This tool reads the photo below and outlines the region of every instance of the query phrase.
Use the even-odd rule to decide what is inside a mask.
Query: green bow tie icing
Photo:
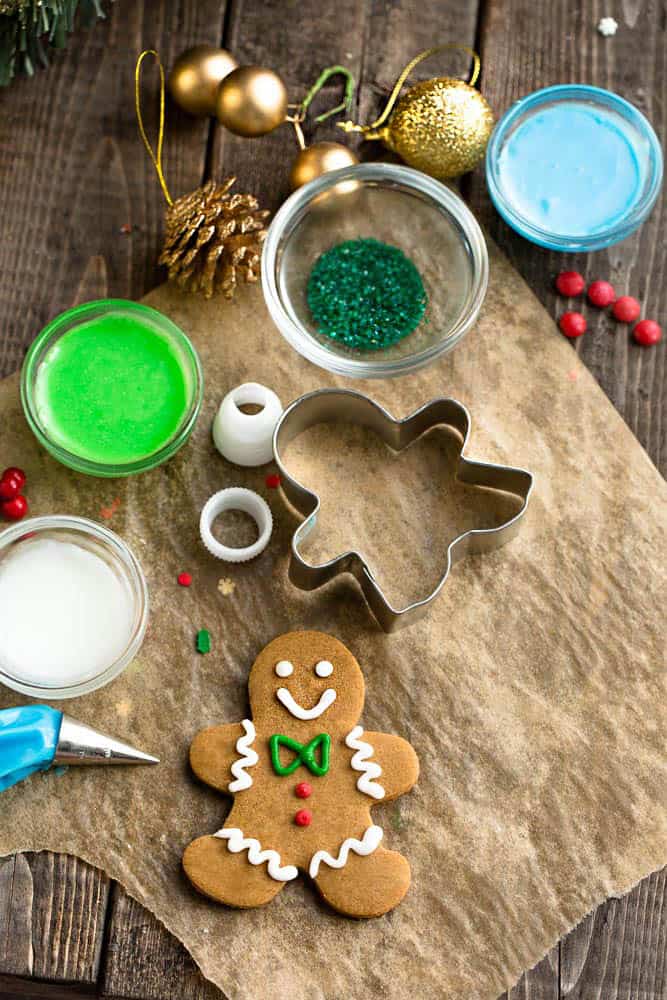
[[[272,765],[275,773],[281,776],[290,776],[302,763],[314,776],[323,776],[329,771],[329,765],[331,738],[327,733],[321,733],[312,739],[308,744],[304,745],[293,739],[279,734],[272,735],[269,740]],[[295,757],[288,765],[282,765],[280,759],[280,751],[281,745],[294,753]],[[317,761],[317,753],[319,747],[320,753],[320,762]]]

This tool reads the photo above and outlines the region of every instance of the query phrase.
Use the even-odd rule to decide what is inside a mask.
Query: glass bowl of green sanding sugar
[[[488,259],[485,241],[476,219],[459,196],[443,184],[418,171],[399,165],[375,163],[346,167],[326,174],[298,189],[278,211],[268,231],[262,258],[262,287],[270,315],[287,342],[308,360],[336,374],[365,378],[403,375],[429,364],[458,344],[475,322],[485,296],[488,278]]]
[[[42,330],[28,351],[21,373],[21,396],[26,419],[41,444],[64,465],[81,472],[102,477],[126,476],[151,469],[173,456],[189,437],[197,418],[203,398],[203,377],[199,358],[188,338],[169,318],[153,308],[129,301],[108,299],[84,303],[57,316]]]

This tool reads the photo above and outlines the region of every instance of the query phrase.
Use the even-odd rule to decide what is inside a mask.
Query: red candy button
[[[575,338],[581,336],[586,330],[587,326],[586,321],[583,315],[577,312],[564,312],[559,320],[559,326],[564,335],[569,338]]]
[[[26,498],[20,494],[11,499],[3,501],[0,505],[0,510],[5,517],[11,520],[19,520],[24,517],[28,510],[28,504]]]
[[[585,281],[581,274],[575,271],[563,271],[556,277],[556,287],[559,293],[566,297],[571,297],[576,296],[582,293],[585,287]]]
[[[641,310],[640,304],[634,297],[628,296],[620,296],[613,305],[612,311],[615,318],[618,322],[629,323],[633,322],[639,317]]]
[[[636,324],[633,330],[633,336],[636,342],[644,346],[652,346],[658,343],[662,338],[662,331],[660,326],[656,321],[645,319]]]
[[[297,797],[304,799],[309,797],[312,793],[312,787],[309,783],[304,781],[296,785],[295,789],[295,793]]]
[[[616,299],[616,294],[614,288],[609,282],[602,280],[598,280],[591,283],[588,289],[587,295],[590,302],[595,306],[600,308],[604,308],[612,304]]]
[[[177,581],[180,586],[185,587],[189,587],[192,583],[192,575],[187,572],[182,572],[178,574]]]
[[[271,473],[266,476],[265,482],[267,487],[273,489],[277,489],[280,485],[281,482],[279,474],[275,473]]]
[[[294,818],[296,825],[303,827],[309,826],[312,820],[312,813],[306,809],[302,809],[297,811]]]

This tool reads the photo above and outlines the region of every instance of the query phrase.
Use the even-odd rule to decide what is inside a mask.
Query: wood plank
[[[646,878],[628,896],[607,901],[576,928],[561,944],[561,997],[565,1000],[658,1000],[667,996],[667,869]]]
[[[514,987],[502,994],[499,1000],[559,1000],[559,947],[555,946],[534,968],[525,972]]]
[[[0,241],[0,313],[3,318],[3,336],[0,343],[0,374],[7,374],[19,365],[26,347],[47,319],[78,301],[107,295],[138,298],[161,278],[155,267],[163,209],[161,191],[138,138],[134,116],[134,58],[142,48],[156,46],[168,65],[187,44],[219,40],[224,10],[219,0],[191,3],[116,0],[106,20],[73,36],[64,52],[56,53],[51,67],[31,80],[18,80],[0,95],[0,170],[4,240]],[[0,972],[94,983],[98,975],[109,880],[77,859],[40,853],[0,861]],[[175,192],[195,186],[203,176],[208,125],[170,108],[165,170]],[[157,75],[146,73],[147,108],[155,104]],[[130,235],[121,231],[125,223],[133,227]]]
[[[93,983],[98,977],[100,952],[104,928],[109,882],[103,874],[72,857],[45,853],[20,855],[0,861],[0,972]]]
[[[180,943],[146,910],[115,886],[114,891],[115,898],[108,933],[105,966],[102,972],[101,982],[104,995],[143,1000],[169,1000],[176,997],[180,1000],[224,1000],[224,995],[201,975],[194,962]]]
[[[610,12],[596,0],[572,0],[536,6],[533,0],[487,0],[480,35],[482,62],[482,90],[499,116],[513,101],[539,87],[562,82],[592,83],[616,91],[639,107],[646,114],[661,138],[667,134],[667,106],[663,99],[667,52],[664,2],[616,4],[612,12],[620,23],[616,37],[604,39],[595,28],[601,15]],[[554,295],[553,278],[560,269],[576,268],[588,279],[609,278],[620,294],[633,294],[644,303],[644,315],[665,323],[667,300],[667,248],[663,236],[667,210],[667,185],[649,220],[628,240],[595,254],[559,254],[542,250],[522,239],[499,219],[488,197],[481,167],[468,180],[465,188],[476,213],[554,317],[570,306]],[[627,327],[611,323],[593,307],[583,309],[589,320],[589,331],[574,346],[663,473],[667,468],[667,340],[655,349],[642,349],[631,340]],[[539,363],[539,331],[536,331],[536,363]]]

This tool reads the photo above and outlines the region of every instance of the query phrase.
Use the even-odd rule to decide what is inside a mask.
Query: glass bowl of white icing
[[[124,541],[110,530],[85,518],[58,515],[31,518],[0,532],[0,682],[21,693],[42,699],[65,699],[88,693],[108,684],[134,659],[142,644],[148,620],[148,590],[140,564]]]

